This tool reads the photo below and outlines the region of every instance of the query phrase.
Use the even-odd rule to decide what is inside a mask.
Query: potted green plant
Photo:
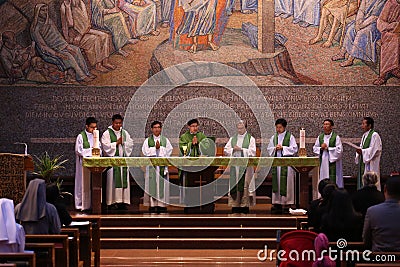
[[[54,179],[56,172],[61,171],[59,170],[65,169],[64,164],[69,160],[67,159],[62,159],[64,155],[58,155],[53,158],[49,155],[47,151],[42,155],[40,156],[34,155],[34,160],[35,170],[37,170],[32,173],[39,176],[47,182],[45,183],[56,183],[60,190],[61,183],[62,185],[62,179],[61,182],[58,176],[56,180],[54,180]]]

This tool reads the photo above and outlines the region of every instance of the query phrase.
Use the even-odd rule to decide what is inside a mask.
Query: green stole
[[[231,195],[236,194],[237,191],[242,192],[244,191],[245,178],[246,172],[247,167],[241,166],[239,168],[239,172],[240,178],[238,182],[236,179],[237,175],[235,166],[231,166],[230,171],[230,188],[231,186],[230,193]],[[251,135],[247,133],[246,133],[242,144],[242,148],[248,149],[250,144]],[[232,137],[231,144],[232,148],[236,146],[238,138],[237,134]],[[241,151],[241,157],[243,157],[243,151]]]
[[[280,195],[282,196],[286,196],[287,194],[287,179],[288,167],[286,166],[282,166],[280,170]],[[277,167],[272,167],[272,190],[275,194],[278,190],[278,182],[277,171]],[[290,140],[291,134],[287,130],[282,143],[282,146],[290,146]],[[274,145],[275,147],[278,143],[278,135],[279,134],[275,133],[274,138]],[[277,151],[275,151],[275,153],[274,157],[277,157]]]
[[[115,188],[127,188],[127,175],[128,175],[127,171],[128,167],[122,167],[122,175],[121,172],[121,167],[113,167],[113,176],[115,180]],[[109,128],[108,129],[111,143],[117,142],[117,137],[113,130]],[[120,156],[119,153],[119,145],[116,146],[116,151],[114,156]],[[126,135],[123,129],[121,132],[122,137],[126,140]],[[123,152],[122,156],[126,156]]]
[[[86,149],[90,148],[90,143],[89,143],[87,135],[85,130],[80,133],[82,135],[83,141],[83,148]]]
[[[358,174],[357,185],[357,189],[360,189],[362,186],[362,177],[364,173],[365,169],[365,165],[363,161],[363,159],[362,152],[359,156],[359,161]],[[365,149],[370,147],[370,145],[373,133],[375,132],[372,128],[369,132],[362,145],[362,149]]]
[[[336,183],[336,162],[329,162],[329,179],[334,182]],[[329,147],[334,147],[336,146],[336,142],[337,134],[334,132],[332,132],[332,134],[329,140]],[[324,133],[323,133],[319,135],[319,141],[320,147],[324,142]],[[320,165],[320,169],[321,167],[323,150],[321,148],[319,157]],[[327,178],[325,177],[320,177],[323,178]],[[329,154],[329,151],[328,152]]]
[[[157,197],[157,193],[156,172],[156,166],[149,166],[148,171],[149,169],[149,195],[155,198]],[[160,179],[159,188],[159,197],[162,198],[164,197],[164,181]],[[155,147],[155,142],[154,137],[152,134],[148,139],[148,146],[151,147]],[[161,135],[160,140],[160,146],[165,147],[167,142],[165,137]],[[159,173],[161,178],[164,178],[164,174],[165,166],[160,166],[159,169]]]
[[[190,152],[190,155],[187,155],[193,157],[197,157],[201,155],[200,150],[200,143],[203,139],[207,138],[205,134],[201,132],[197,132],[196,134],[192,134],[188,131],[186,131],[180,138],[179,145],[181,153],[183,156],[183,151],[182,147],[183,145],[187,145],[187,153]],[[197,145],[193,145],[192,142],[194,136],[196,136],[198,141],[198,143]],[[203,148],[206,148],[205,145],[202,145]]]

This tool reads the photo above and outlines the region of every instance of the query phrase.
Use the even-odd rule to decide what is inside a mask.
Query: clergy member
[[[199,121],[196,119],[190,119],[187,124],[188,129],[184,134],[180,136],[179,145],[181,155],[193,157],[206,156],[215,156],[215,152],[209,138],[203,133],[199,131]],[[208,199],[205,194],[209,194],[210,199],[211,197],[210,192],[198,190],[199,191],[191,191],[187,188],[183,193],[183,202],[188,206],[183,209],[185,213],[199,212],[206,213],[214,213],[214,203],[205,203],[201,201]],[[195,182],[198,181],[202,181],[202,183],[208,183],[214,180],[214,170],[212,167],[208,167],[201,170],[187,171],[187,170],[178,172],[181,180],[181,184],[183,187],[197,187],[200,185]],[[191,192],[189,196],[189,191]]]
[[[272,167],[272,202],[273,206],[271,210],[272,213],[279,213],[283,211],[288,212],[288,207],[286,206],[294,205],[294,170],[290,167],[278,167]],[[290,132],[286,131],[287,121],[282,118],[275,121],[276,133],[271,138],[267,149],[270,156],[277,157],[284,157],[293,156],[298,150],[295,138]]]
[[[254,171],[253,167],[247,167],[231,166],[230,169],[229,191],[228,196],[229,196],[228,205],[232,207],[232,213],[248,213],[250,205],[255,205],[256,199],[256,195],[254,179],[253,180]],[[243,121],[239,121],[237,124],[237,134],[230,138],[224,149],[224,155],[231,157],[252,157],[256,156],[256,147],[255,138],[250,135],[247,131],[247,124]]]
[[[355,161],[358,165],[358,172],[357,187],[359,190],[362,186],[362,176],[367,172],[377,172],[378,178],[376,185],[379,191],[381,191],[380,176],[380,160],[382,149],[382,144],[381,139],[378,133],[374,131],[374,122],[373,118],[369,117],[364,117],[362,121],[361,127],[364,132],[361,140],[360,147],[356,150],[356,154]]]
[[[166,206],[169,200],[169,179],[168,166],[146,166],[145,182],[144,203],[145,206],[150,206],[149,211],[152,212],[166,212],[167,210]],[[162,127],[162,123],[158,121],[151,122],[152,135],[145,139],[142,148],[142,153],[148,157],[170,157],[172,153],[173,148],[169,140],[165,136],[161,135]]]
[[[90,208],[90,194],[87,198],[85,194],[91,193],[89,189],[88,192],[84,192],[83,188],[87,188],[90,189],[90,185],[90,181],[87,181],[89,184],[83,187],[83,172],[88,172],[82,165],[82,161],[83,157],[92,157],[92,150],[94,142],[93,132],[97,127],[97,120],[93,117],[88,117],[86,120],[85,129],[77,136],[75,146],[76,163],[75,180],[74,196],[75,200],[75,209],[81,210]],[[90,177],[90,173],[87,173],[86,177]],[[83,199],[85,199],[85,205],[83,205]]]
[[[313,149],[314,153],[319,155],[320,163],[320,175],[319,173],[320,180],[327,178],[336,183],[339,188],[343,188],[343,173],[342,162],[343,148],[340,137],[333,131],[334,122],[330,119],[325,119],[323,123],[323,131],[316,140]]]
[[[122,129],[123,117],[119,114],[112,115],[112,125],[103,133],[101,141],[103,150],[103,155],[110,157],[126,157],[130,156],[133,149],[133,141],[126,130]],[[130,194],[129,171],[128,167],[113,167],[107,171],[106,200],[107,205],[114,205],[113,208],[122,209],[127,209],[127,204],[130,204]]]

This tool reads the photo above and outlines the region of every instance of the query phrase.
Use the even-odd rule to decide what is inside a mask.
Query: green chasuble
[[[209,140],[205,134],[201,132],[197,132],[196,134],[192,134],[188,131],[187,131],[182,135],[180,136],[179,145],[181,155],[183,155],[183,151],[182,147],[183,145],[187,145],[187,150],[186,152],[187,156],[196,157],[201,156],[199,155],[211,156],[215,156],[215,149],[210,139]],[[193,145],[192,142],[194,136],[196,136],[198,141],[198,145]]]
[[[244,191],[245,178],[246,172],[247,167],[243,166],[239,167],[239,177],[238,182],[236,179],[237,175],[235,166],[231,166],[230,171],[230,184],[231,188],[230,189],[230,193],[231,195],[236,194],[237,191],[242,192]],[[246,134],[243,139],[242,148],[248,149],[250,144],[251,135],[247,133]],[[236,146],[237,144],[238,136],[237,134],[231,138],[231,144],[232,148]],[[243,157],[243,151],[241,151],[241,157]]]
[[[179,143],[180,155],[184,155],[183,151],[182,146],[186,145],[187,147],[186,154],[187,156],[196,157],[203,155],[204,156],[215,156],[215,147],[211,139],[207,137],[204,133],[200,132],[195,133],[197,134],[192,134],[188,131],[185,132],[185,133],[180,136]],[[192,142],[194,136],[196,136],[198,141],[197,145],[193,145]],[[182,173],[180,169],[179,168],[179,176],[181,180],[182,178]],[[182,179],[181,181],[182,184]]]
[[[154,198],[157,198],[157,191],[156,170],[156,166],[150,166],[148,167],[149,173],[149,195]],[[160,180],[159,181],[159,198],[163,199],[164,195],[164,176],[165,166],[160,166],[159,169]],[[148,139],[148,146],[151,147],[155,147],[155,141],[153,135],[151,135]],[[167,143],[166,139],[164,136],[160,136],[160,146],[164,147],[165,148]]]
[[[115,180],[115,187],[118,188],[127,188],[127,176],[128,174],[127,169],[129,168],[125,167],[113,167],[113,176]],[[111,143],[117,142],[117,137],[112,129],[108,128]],[[113,156],[119,157],[119,146],[121,145],[117,145],[115,155]],[[126,135],[124,130],[121,132],[123,139],[126,140]],[[126,156],[124,151],[124,154],[120,156]],[[122,174],[121,172],[121,168],[122,168]]]
[[[362,186],[362,177],[365,171],[365,162],[364,164],[363,159],[362,152],[359,156],[358,176],[357,183],[357,189],[360,189]],[[362,147],[362,149],[365,149],[370,147],[371,140],[372,136],[375,131],[372,129],[371,129],[364,141]]]
[[[85,130],[80,133],[82,135],[83,141],[83,148],[86,149],[90,148],[90,143],[89,143],[87,135]]]
[[[336,162],[329,162],[329,179],[334,182],[336,183]],[[328,146],[330,147],[334,147],[336,146],[336,142],[337,134],[334,132],[332,132],[332,134],[329,140],[329,142]],[[323,133],[319,135],[319,141],[320,147],[324,142],[324,133]],[[320,152],[319,156],[320,164],[320,169],[322,165],[322,159],[323,149],[321,149]]]
[[[286,196],[287,194],[287,179],[288,167],[286,166],[282,166],[280,170],[280,195],[282,196]],[[277,171],[277,167],[272,167],[272,190],[275,194],[278,190],[278,182]],[[282,143],[282,146],[290,146],[290,140],[291,134],[287,130]],[[274,146],[277,146],[278,142],[278,133],[275,133],[274,138]],[[277,157],[277,151],[275,151],[275,153],[274,157]]]

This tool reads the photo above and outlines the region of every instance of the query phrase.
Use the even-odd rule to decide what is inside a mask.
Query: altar
[[[91,203],[91,207],[87,206],[82,209],[87,209],[91,208],[93,214],[101,214],[102,210],[101,204],[102,180],[102,172],[109,167],[118,167],[116,166],[131,167],[158,166],[177,166],[182,167],[205,166],[251,166],[259,168],[278,166],[292,166],[299,174],[296,191],[299,198],[298,206],[302,208],[308,208],[309,196],[308,184],[309,172],[314,168],[319,166],[319,157],[281,157],[277,158],[271,157],[244,157],[240,158],[224,157],[202,157],[198,158],[186,157],[99,157],[85,157],[82,163],[83,167],[86,171],[84,177],[84,194],[83,199],[86,199],[85,203]]]

